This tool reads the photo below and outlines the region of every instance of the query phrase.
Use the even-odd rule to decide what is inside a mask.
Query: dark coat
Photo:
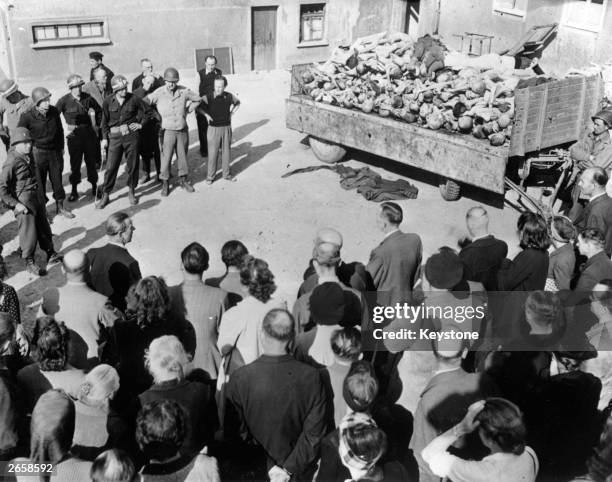
[[[123,311],[126,309],[125,298],[131,285],[137,282],[142,278],[138,263],[129,253],[126,248],[113,244],[109,243],[103,247],[90,249],[87,253],[87,258],[90,265],[90,279],[92,287],[94,290],[110,298],[114,306]]]
[[[197,381],[181,380],[178,379],[155,384],[139,396],[141,405],[158,400],[173,400],[180,404],[183,409],[187,419],[185,424],[186,430],[185,437],[180,451],[182,455],[195,455],[212,439],[214,428],[208,421],[206,415],[211,412],[210,402],[211,398],[210,388],[206,385]]]
[[[505,242],[497,239],[491,235],[475,240],[463,248],[459,254],[464,266],[464,278],[469,281],[474,281],[482,283],[487,291],[495,290],[497,283],[496,279],[497,273],[507,255],[508,247]]]
[[[362,292],[373,289],[368,281],[369,278],[365,266],[361,263],[357,262],[345,263],[341,260],[336,269],[336,274],[341,282],[346,286]],[[303,277],[304,280],[300,286],[298,293],[298,298],[314,289],[318,284],[318,276],[312,264],[312,259],[308,267],[305,271]]]
[[[245,439],[250,436],[262,446],[268,457],[268,469],[277,464],[299,477],[310,469],[318,456],[320,443],[325,433],[326,398],[323,384],[318,370],[296,360],[289,355],[281,356],[262,355],[255,361],[238,369],[230,378],[227,390],[227,397],[241,421],[242,434]]]
[[[576,226],[579,230],[588,229],[592,228],[597,229],[603,233],[605,237],[605,251],[609,257],[612,253],[612,199],[606,193],[597,197],[586,205],[584,209],[574,222]]]
[[[398,230],[387,236],[372,252],[367,266],[367,270],[371,277],[378,294],[377,299],[378,303],[384,305],[393,305],[410,301],[413,287],[419,275],[419,271],[422,259],[422,243],[420,238],[417,234],[409,233],[404,233]]]
[[[549,257],[546,251],[528,248],[522,251],[511,261],[507,259],[503,262],[497,276],[498,290],[503,291],[526,291],[543,290],[545,286],[549,262]]]

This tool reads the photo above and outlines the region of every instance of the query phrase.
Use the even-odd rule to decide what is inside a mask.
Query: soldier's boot
[[[79,197],[77,189],[77,185],[74,185],[73,183],[71,193],[68,198],[69,203],[70,202],[74,202],[77,201]]]
[[[163,197],[167,197],[169,194],[169,181],[167,180],[162,180],[162,185],[161,196]]]
[[[49,265],[58,263],[62,261],[63,259],[63,255],[54,251],[49,251],[51,252],[47,253],[48,258],[47,263]]]
[[[101,199],[96,203],[95,208],[98,209],[102,209],[108,205],[109,203],[109,194],[105,192],[102,195]]]
[[[128,192],[129,201],[131,205],[135,205],[138,204],[138,199],[136,196],[134,188],[129,188],[129,194]]]
[[[26,271],[36,276],[41,276],[41,270],[36,264],[33,258],[30,258],[26,259]]]
[[[179,184],[185,191],[189,193],[193,193],[195,190],[192,185],[189,181],[186,176],[182,176],[180,179]]]
[[[71,219],[75,217],[75,215],[64,207],[63,203],[63,199],[62,201],[57,201],[56,204],[56,214]]]

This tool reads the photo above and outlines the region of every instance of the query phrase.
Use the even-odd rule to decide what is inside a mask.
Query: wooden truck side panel
[[[600,101],[603,96],[603,81],[601,75],[594,75],[589,77],[581,76],[572,77],[539,85],[515,90],[515,117],[510,144],[510,156],[523,156],[528,153],[550,148],[577,140],[590,125],[590,118],[599,109]]]
[[[504,193],[504,179],[508,154],[508,147],[494,147],[483,141],[470,136],[426,129],[389,118],[316,102],[305,96],[293,95],[286,102],[286,127],[329,141],[387,158],[502,194]]]

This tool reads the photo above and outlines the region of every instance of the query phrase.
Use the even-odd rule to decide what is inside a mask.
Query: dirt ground
[[[278,284],[278,295],[284,297],[292,304],[304,269],[310,256],[314,234],[319,227],[328,226],[336,227],[344,236],[343,258],[348,261],[358,260],[367,262],[370,251],[383,239],[374,222],[380,207],[352,191],[345,191],[340,187],[338,174],[324,170],[280,179],[287,170],[320,164],[304,141],[304,135],[285,128],[284,101],[289,91],[289,73],[284,71],[229,76],[228,90],[240,98],[243,104],[233,119],[232,172],[239,178],[237,183],[217,182],[210,186],[204,183],[206,166],[199,154],[195,118],[189,117],[190,135],[189,165],[196,192],[189,194],[180,189],[173,190],[168,198],[162,199],[158,184],[139,185],[140,203],[134,207],[129,206],[124,174],[119,179],[109,205],[103,210],[95,210],[90,196],[83,195],[77,202],[68,205],[76,215],[76,219],[55,218],[52,227],[56,248],[64,252],[76,248],[85,250],[105,243],[104,221],[113,211],[124,210],[132,214],[136,230],[128,249],[139,261],[143,275],[162,275],[170,285],[180,282],[180,250],[193,240],[202,243],[212,256],[208,276],[221,274],[224,268],[220,258],[220,247],[228,239],[238,239],[244,242],[251,253],[269,262]],[[499,199],[485,192],[471,191],[457,202],[446,202],[441,198],[434,178],[387,160],[353,152],[346,163],[354,167],[368,165],[387,178],[408,177],[419,189],[418,199],[398,202],[404,210],[403,230],[417,232],[423,239],[425,258],[444,245],[456,247],[457,240],[466,234],[464,216],[467,209],[476,204],[485,205],[490,215],[492,233],[508,242],[511,257],[518,251],[515,229],[517,212],[508,207],[501,209]],[[45,277],[36,278],[23,271],[23,262],[12,253],[18,246],[16,225],[12,211],[0,216],[0,234],[9,271],[7,282],[17,288],[26,318],[30,318],[39,301],[41,292],[48,286],[66,283],[59,266],[53,266]],[[54,102],[67,90],[59,83],[51,88]],[[181,80],[187,87],[198,87],[193,77]],[[89,185],[83,180],[79,192],[88,193]],[[65,183],[66,188],[69,165],[66,160]],[[25,93],[34,86],[21,86]],[[55,212],[51,201],[47,210]]]

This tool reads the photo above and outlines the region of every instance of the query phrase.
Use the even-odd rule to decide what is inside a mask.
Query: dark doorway
[[[276,68],[276,42],[277,20],[277,6],[272,7],[256,7],[252,8],[252,70],[271,70]]]
[[[416,39],[418,36],[418,27],[420,11],[420,0],[408,0],[407,2],[406,17],[404,31]]]

